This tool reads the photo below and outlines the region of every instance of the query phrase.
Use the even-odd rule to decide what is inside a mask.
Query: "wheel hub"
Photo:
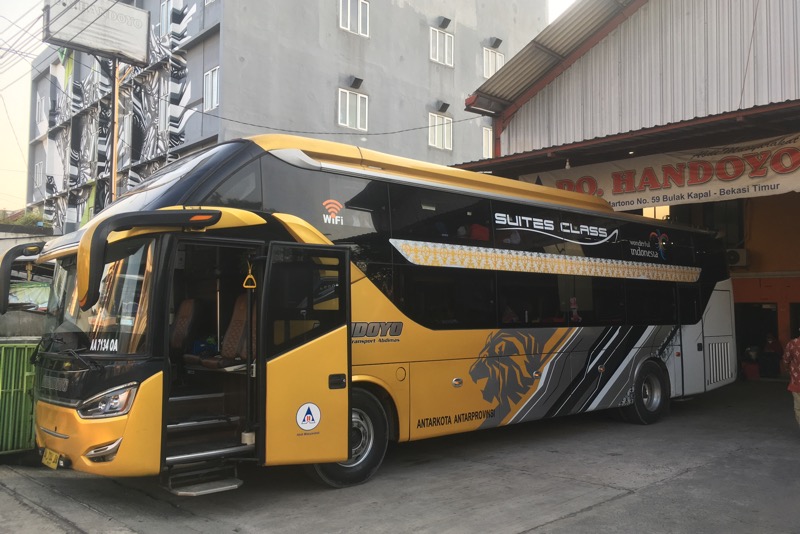
[[[661,403],[661,396],[662,394],[660,382],[656,376],[648,375],[643,382],[641,392],[643,404],[648,411],[653,411],[657,410]]]
[[[351,458],[347,461],[340,465],[351,467],[359,464],[366,458],[374,443],[374,431],[371,420],[361,410],[355,409],[352,412],[351,427],[349,436],[351,451]]]

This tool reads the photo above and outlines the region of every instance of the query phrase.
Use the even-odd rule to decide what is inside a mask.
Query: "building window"
[[[483,137],[482,144],[482,155],[483,159],[488,159],[493,157],[493,132],[492,128],[487,127],[483,127],[482,130]]]
[[[343,89],[339,89],[339,117],[338,121],[339,125],[360,130],[367,131],[368,127],[368,96]]]
[[[369,2],[366,0],[340,0],[340,28],[367,37],[369,36]]]
[[[37,162],[34,167],[34,171],[33,184],[35,188],[41,188],[43,184],[44,180],[44,162]]]
[[[203,111],[207,111],[218,107],[219,103],[219,78],[218,80],[219,67],[215,67],[204,74],[204,91],[203,95],[204,101]]]
[[[169,35],[170,31],[171,19],[171,0],[162,0],[160,6],[159,34],[162,37]]]
[[[438,114],[429,113],[429,145],[441,149],[452,150],[452,119]]]
[[[36,116],[36,120],[38,124],[39,123],[47,121],[48,105],[46,96],[41,96],[37,98]]]
[[[436,28],[430,27],[430,59],[438,63],[444,64],[449,66],[453,66],[454,35]]]
[[[484,64],[484,78],[489,78],[497,72],[504,64],[504,54],[489,48],[483,48]]]
[[[666,220],[670,218],[670,205],[664,206],[646,207],[642,209],[642,215],[645,217],[652,218],[660,220]]]
[[[205,5],[207,5],[211,4],[215,2],[215,0],[205,0]]]

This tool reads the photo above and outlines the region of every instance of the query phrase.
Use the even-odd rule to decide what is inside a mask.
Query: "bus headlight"
[[[77,408],[78,414],[84,419],[111,417],[124,415],[128,413],[133,403],[138,388],[138,384],[134,382],[115,388],[108,390],[80,403]]]

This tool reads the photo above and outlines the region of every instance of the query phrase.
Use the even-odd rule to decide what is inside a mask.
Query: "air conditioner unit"
[[[747,257],[747,249],[727,249],[726,253],[727,261],[727,265],[734,267],[743,267],[748,265]]]

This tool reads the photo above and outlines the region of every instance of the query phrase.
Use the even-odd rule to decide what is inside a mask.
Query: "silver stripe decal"
[[[69,439],[70,436],[53,431],[40,426],[40,430],[45,433],[51,436],[61,439]]]
[[[607,395],[611,387],[614,386],[622,373],[628,366],[648,338],[652,336],[657,327],[654,326],[649,326],[642,335],[638,341],[630,351],[621,365],[617,369],[598,396],[595,399],[589,407],[588,410],[593,410],[597,408],[603,399],[605,395]]]
[[[554,367],[558,360],[562,357],[567,357],[570,353],[569,346],[576,342],[582,328],[576,328],[572,334],[564,341],[558,353],[546,364],[539,382],[539,387],[509,420],[509,424],[523,420],[536,406],[540,402],[551,385],[552,378],[551,367]]]

